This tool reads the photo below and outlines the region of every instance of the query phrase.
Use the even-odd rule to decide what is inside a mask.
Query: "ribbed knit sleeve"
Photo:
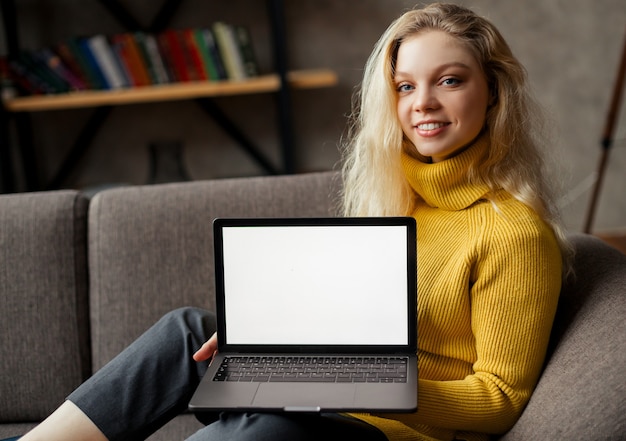
[[[550,228],[529,208],[503,191],[487,194],[484,188],[467,184],[464,177],[468,156],[477,152],[466,152],[464,157],[430,166],[413,160],[404,161],[410,184],[420,189],[421,200],[414,214],[418,228],[418,341],[419,377],[417,414],[359,416],[380,428],[392,440],[411,439],[487,439],[484,434],[505,432],[515,423],[531,395],[541,370],[556,309],[561,281],[561,259],[559,247]],[[445,176],[446,180],[432,179],[433,173]]]

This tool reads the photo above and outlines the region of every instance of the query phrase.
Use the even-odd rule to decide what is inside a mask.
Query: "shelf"
[[[28,191],[62,188],[68,177],[77,167],[116,106],[133,104],[193,100],[267,174],[295,173],[294,142],[291,102],[291,90],[296,89],[322,88],[335,86],[338,82],[337,74],[329,69],[288,71],[284,0],[266,0],[271,47],[273,55],[273,73],[239,81],[209,81],[177,83],[111,90],[90,90],[58,94],[14,97],[0,100],[0,136],[0,161],[4,165],[18,163],[22,166],[24,188]],[[47,183],[42,183],[38,171],[35,145],[29,113],[78,108],[93,108],[58,169]],[[275,95],[277,119],[277,132],[280,142],[281,162],[279,166],[270,161],[263,152],[211,98],[223,96],[242,96],[262,93]],[[98,0],[124,28],[126,32],[140,31],[158,33],[169,28],[171,18],[183,0],[164,0],[150,25],[143,27],[119,0]],[[9,54],[19,54],[18,33],[18,14],[15,6],[16,0],[0,0],[0,12]],[[14,192],[19,186],[17,175],[10,165],[2,168],[1,192]],[[7,128],[11,122],[15,127],[17,149],[12,148]],[[11,156],[14,150],[21,158],[14,162]]]
[[[278,74],[270,74],[239,81],[212,81],[177,83],[113,90],[99,90],[81,91],[55,95],[39,95],[13,98],[4,101],[4,108],[10,112],[26,112],[119,105],[151,102],[185,100],[196,98],[238,95],[275,92],[280,90],[280,78]],[[334,86],[337,82],[337,76],[333,71],[325,69],[314,70],[290,71],[287,76],[290,87],[297,89],[317,88]]]

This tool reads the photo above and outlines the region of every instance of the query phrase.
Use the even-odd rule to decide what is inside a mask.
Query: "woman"
[[[435,4],[405,13],[382,35],[367,64],[351,134],[345,148],[344,183],[344,211],[347,216],[413,215],[417,220],[419,260],[419,392],[418,413],[403,415],[333,415],[311,416],[224,414],[189,439],[195,440],[240,439],[317,439],[416,440],[487,439],[489,433],[503,433],[515,423],[529,399],[540,373],[557,304],[562,275],[568,267],[569,247],[558,224],[539,152],[540,120],[525,88],[525,72],[493,25],[463,7]],[[54,414],[22,439],[71,440],[141,439],[182,411],[216,349],[215,335],[202,344],[215,328],[211,314],[193,308],[172,312],[72,394]],[[153,367],[166,366],[167,375]]]

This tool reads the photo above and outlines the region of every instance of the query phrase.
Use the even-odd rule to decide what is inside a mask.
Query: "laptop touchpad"
[[[355,384],[341,384],[331,383],[327,384],[319,383],[303,383],[299,384],[289,383],[264,383],[260,385],[253,401],[253,405],[277,408],[289,410],[289,408],[300,409],[300,408],[313,409],[320,408],[321,410],[345,407],[347,403],[353,402],[356,390]]]

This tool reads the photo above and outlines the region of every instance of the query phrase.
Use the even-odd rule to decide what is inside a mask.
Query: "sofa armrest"
[[[569,281],[562,290],[551,338],[551,343],[544,372],[528,405],[520,419],[510,432],[501,438],[506,441],[540,439],[562,439],[570,441],[623,439],[626,429],[626,303],[626,256],[593,236],[580,234],[570,236],[576,250],[575,264],[575,278]]]
[[[0,196],[0,310],[3,316],[0,323],[0,423],[36,421],[45,417],[64,400],[66,396],[90,374],[89,330],[87,304],[86,230],[87,201],[74,191],[44,192]]]

